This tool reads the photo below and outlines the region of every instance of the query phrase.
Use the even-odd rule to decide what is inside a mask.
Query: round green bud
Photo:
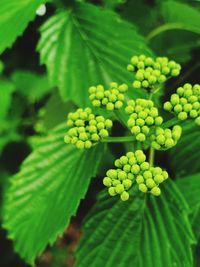
[[[127,65],[127,70],[130,71],[134,71],[134,66],[130,64]]]
[[[136,158],[138,163],[140,164],[144,162],[145,162],[146,158],[145,154],[140,154],[142,155],[138,155]]]
[[[176,113],[180,113],[182,110],[182,105],[178,104],[177,103],[174,107],[175,114]]]
[[[145,135],[149,135],[148,134],[150,130],[148,126],[144,125],[143,127],[142,125],[142,133],[144,133]]]
[[[134,152],[127,152],[126,155],[129,159],[130,159],[130,158],[135,156]]]
[[[147,179],[146,182],[147,187],[151,189],[152,188],[156,186],[156,185],[153,179],[149,178],[151,179]]]
[[[187,104],[187,102],[188,102],[186,98],[182,97],[180,99],[180,104],[183,105]]]
[[[132,173],[128,173],[127,178],[131,180],[134,180],[134,175]]]
[[[144,183],[144,179],[142,175],[138,175],[136,178],[136,182],[139,184]]]
[[[108,190],[109,195],[111,196],[115,196],[117,194],[115,190],[115,187],[110,187]]]
[[[133,82],[133,87],[137,89],[140,89],[141,87],[141,82],[136,80],[136,81]]]
[[[171,138],[172,137],[172,133],[171,129],[168,128],[164,130],[165,139],[166,138]]]
[[[146,124],[149,125],[153,125],[154,123],[154,119],[150,116],[148,116],[145,120]]]
[[[168,101],[166,102],[165,102],[163,107],[164,109],[164,110],[168,111],[172,111],[173,107],[171,103]]]
[[[64,138],[64,142],[68,144],[70,143],[71,139],[68,135],[65,135]]]
[[[129,107],[128,105],[125,109],[125,111],[127,114],[131,114],[134,110],[134,107],[133,107],[129,105]]]
[[[122,184],[118,184],[115,188],[116,193],[121,194],[123,191],[124,193],[125,188],[124,190],[124,185]]]
[[[155,84],[157,82],[157,78],[155,76],[151,75],[148,79],[149,84]]]
[[[144,142],[146,139],[146,138],[145,134],[141,133],[140,133],[136,135],[136,140],[140,142]]]
[[[122,165],[119,159],[116,159],[114,163],[115,166],[119,168],[123,167],[122,166]]]
[[[167,171],[163,171],[162,174],[164,178],[164,179],[168,179],[169,175],[168,175]]]
[[[148,170],[146,170],[145,172],[144,170],[143,177],[146,179],[151,179],[152,177],[152,172]]]
[[[171,138],[167,138],[169,139],[166,139],[165,143],[165,147],[168,148],[173,147],[175,144],[174,140]]]
[[[159,167],[154,167],[153,170],[153,175],[160,174],[162,174],[162,169]]]
[[[88,90],[89,94],[92,94],[96,92],[96,87],[94,86],[90,87]]]
[[[184,120],[188,119],[186,118],[188,117],[186,112],[180,112],[178,115],[178,119],[183,121]]]
[[[75,143],[79,140],[78,139],[77,137],[72,137],[71,142],[73,144],[77,144]]]
[[[142,162],[144,163],[141,163],[140,167],[142,171],[148,170],[150,166],[151,165],[147,162]]]
[[[88,140],[86,141],[85,142],[85,147],[86,149],[90,149],[92,146],[92,142]]]
[[[141,126],[142,126],[146,123],[145,122],[143,119],[139,118],[137,119],[136,120],[136,125]]]
[[[117,88],[118,87],[118,83],[114,82],[111,82],[110,85],[111,88]]]
[[[124,171],[119,171],[118,174],[118,178],[119,180],[123,180],[127,178],[127,173]]]
[[[124,165],[128,163],[128,157],[126,156],[121,156],[120,159],[121,164]]]
[[[178,69],[173,69],[171,72],[171,76],[175,77],[179,75],[180,74],[180,70]]]
[[[194,102],[198,101],[198,97],[194,95],[191,95],[188,99],[190,103],[196,103]]]
[[[91,133],[96,133],[97,131],[97,127],[95,125],[92,125],[88,126],[88,131]]]
[[[131,172],[134,174],[138,174],[140,172],[140,168],[139,165],[136,164],[131,167]]]
[[[143,73],[139,70],[139,72],[138,70],[135,76],[138,81],[142,81],[144,78],[144,77]]]
[[[164,180],[164,178],[162,174],[156,174],[154,178],[155,182],[158,184],[162,183]]]
[[[151,194],[153,194],[155,196],[159,196],[161,193],[161,189],[160,191],[159,187],[153,187],[151,190]]]
[[[105,125],[103,122],[98,122],[97,125],[97,129],[99,130],[104,129]]]
[[[83,141],[85,141],[89,138],[88,137],[86,133],[80,133],[79,135],[79,139]]]
[[[195,119],[195,123],[199,126],[200,126],[200,116]]]
[[[119,93],[117,97],[117,98],[119,101],[123,101],[124,99],[124,94]]]
[[[117,171],[114,169],[109,169],[106,173],[107,176],[112,179],[117,179],[118,175]]]
[[[196,118],[198,116],[198,112],[195,110],[191,110],[189,114],[191,118]]]
[[[99,135],[97,133],[93,133],[91,136],[91,140],[92,140],[96,142],[98,142],[100,139]]]
[[[114,105],[116,109],[118,109],[122,107],[123,106],[123,102],[121,101],[116,101],[116,103]]]
[[[105,127],[108,129],[112,128],[113,124],[113,123],[110,119],[106,119],[105,122]]]
[[[137,163],[136,158],[134,156],[129,159],[129,163],[131,166]]]
[[[123,170],[127,173],[129,173],[131,170],[131,166],[128,164],[126,164],[123,168]]]
[[[159,126],[160,125],[163,123],[163,118],[160,116],[159,116],[155,118],[155,125]]]
[[[107,102],[106,109],[110,111],[114,110],[114,104],[110,102],[108,104]]]
[[[128,190],[132,185],[132,181],[129,179],[125,179],[124,181],[123,179],[123,184],[125,189]]]
[[[79,149],[84,149],[84,142],[80,140],[79,139],[76,143],[76,147]]]
[[[157,143],[160,145],[164,145],[165,141],[165,136],[163,135],[158,135],[156,138]]]
[[[112,184],[114,187],[118,185],[119,184],[120,184],[122,183],[118,180],[112,180]]]
[[[111,93],[109,96],[109,101],[114,103],[117,99],[117,96],[116,95]]]
[[[160,150],[161,146],[155,141],[152,141],[151,145],[154,149],[159,150]]]
[[[124,192],[120,194],[120,197],[122,201],[127,201],[129,198],[129,193],[125,191]]]
[[[72,127],[74,124],[73,120],[69,119],[67,121],[67,126]]]
[[[102,129],[101,131],[100,129],[99,135],[103,138],[110,136],[109,135],[108,131],[106,129]]]
[[[163,67],[161,71],[162,73],[162,74],[166,75],[170,73],[170,68],[166,67]]]
[[[147,80],[143,80],[142,83],[142,87],[147,88],[149,87],[149,82]]]
[[[134,56],[131,58],[131,62],[134,66],[135,65],[139,62],[138,56]]]
[[[137,67],[137,68],[142,69],[146,68],[145,67],[144,62],[140,61],[142,62],[138,62]]]
[[[134,119],[130,118],[127,123],[128,127],[130,127],[130,128],[136,125],[134,124],[136,123]]]
[[[171,104],[175,106],[177,103],[178,105],[180,100],[178,94],[172,94],[170,98]]]
[[[96,94],[96,98],[99,100],[103,99],[104,97],[104,93],[102,91],[98,91]]]
[[[77,129],[75,128],[71,128],[70,130],[69,128],[68,135],[73,136],[77,136]]]
[[[160,127],[156,127],[156,135],[163,135],[165,133],[164,129]]]
[[[135,135],[139,134],[140,132],[140,127],[138,126],[133,126],[131,129],[131,133]]]
[[[104,87],[102,85],[98,85],[97,87],[97,91],[102,91],[103,92],[104,91]]]
[[[92,103],[93,106],[96,107],[100,107],[101,105],[101,104],[100,100],[93,100]]]
[[[179,96],[183,96],[184,93],[184,89],[181,87],[177,88],[177,91],[176,91]]]
[[[166,76],[162,74],[162,76],[161,74],[158,78],[158,82],[160,83],[164,83],[167,79]]]
[[[196,103],[193,103],[192,107],[193,105],[193,109],[198,110],[200,107],[200,103],[198,102],[194,102]]]
[[[192,110],[192,105],[190,103],[186,103],[188,104],[185,104],[183,108],[185,112],[188,112]]]
[[[103,180],[103,184],[107,187],[111,187],[112,183],[112,179],[108,177],[104,177]]]
[[[146,185],[144,183],[140,183],[142,184],[139,184],[139,190],[144,193],[146,193],[148,189]]]

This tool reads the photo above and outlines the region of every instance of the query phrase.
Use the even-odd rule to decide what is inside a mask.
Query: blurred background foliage
[[[129,73],[124,70],[130,56],[136,49],[138,53],[146,53],[166,56],[177,61],[182,64],[183,68],[181,76],[168,82],[165,89],[165,98],[175,90],[175,88],[187,81],[193,83],[199,82],[200,65],[199,61],[200,27],[200,2],[193,0],[172,1],[150,0],[111,0],[77,1],[81,2],[89,2],[103,10],[112,10],[123,19],[123,23],[115,24],[120,19],[109,13],[102,13],[100,18],[101,22],[95,23],[95,17],[99,11],[95,9],[89,12],[91,7],[76,10],[77,14],[78,28],[85,34],[83,38],[95,53],[90,53],[84,47],[70,21],[66,21],[67,11],[61,20],[57,20],[56,8],[64,6],[71,8],[76,1],[56,0],[46,3],[46,13],[42,16],[37,16],[27,27],[21,36],[17,38],[12,47],[4,51],[0,57],[0,177],[1,203],[8,184],[8,177],[17,172],[23,160],[33,149],[41,139],[45,137],[48,131],[66,119],[67,113],[78,105],[87,105],[87,99],[86,88],[90,85],[98,83],[106,84],[110,79],[121,81],[130,79]],[[96,179],[92,184],[85,200],[81,203],[76,217],[65,232],[64,237],[58,239],[52,248],[48,247],[38,260],[37,266],[44,267],[56,267],[73,266],[73,252],[81,234],[80,225],[82,220],[87,213],[94,201],[95,193],[101,190],[100,182]],[[200,145],[199,131],[185,125],[187,133],[178,146],[163,158],[162,154],[157,154],[156,161],[170,169],[172,178],[175,170],[177,176],[194,174],[200,171],[199,162],[199,152],[193,153],[194,149]],[[25,267],[25,263],[14,253],[12,243],[6,239],[5,231],[1,228],[0,243],[0,266],[5,267]],[[8,33],[9,25],[4,23],[4,18],[0,16],[0,52],[4,47],[4,38],[8,34],[10,39],[10,46],[13,41],[12,31]],[[103,173],[120,149],[120,145],[114,145],[110,150],[103,162],[99,174]],[[61,45],[57,48],[53,38],[58,28],[65,33],[59,36]],[[192,220],[200,220],[199,207],[195,206]],[[12,22],[17,24],[23,14],[23,9],[17,18],[10,10],[10,16],[14,16]],[[186,146],[188,139],[195,142],[188,145],[187,150],[182,152],[181,147]],[[195,254],[196,266],[199,266],[198,245]],[[191,162],[187,157],[192,155],[195,167],[190,171]],[[19,28],[19,35],[25,27],[25,18]],[[114,129],[119,133],[122,129],[117,124]],[[45,43],[46,34],[49,34],[49,42]],[[47,65],[49,77],[47,77],[46,67],[39,62]],[[129,49],[120,49],[128,44]],[[52,24],[56,28],[51,30]],[[55,63],[52,65],[52,57]],[[187,187],[182,190],[188,191]]]

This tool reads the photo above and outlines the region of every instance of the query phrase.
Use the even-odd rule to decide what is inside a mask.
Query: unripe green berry
[[[155,118],[155,125],[159,126],[160,125],[163,123],[163,118],[160,116],[159,116]]]
[[[156,185],[153,179],[149,178],[151,179],[147,179],[146,182],[147,187],[151,189],[152,188],[156,186]]]
[[[100,129],[99,135],[103,138],[110,136],[109,135],[108,131],[106,129],[102,129],[101,131]]]
[[[144,171],[143,176],[145,179],[151,179],[152,177],[152,172],[147,170],[148,171]]]
[[[140,183],[142,184],[139,184],[139,190],[144,193],[146,193],[148,189],[146,185],[144,183]]]
[[[171,111],[173,107],[171,103],[168,101],[164,103],[164,110],[169,111]]]
[[[79,149],[84,149],[84,142],[80,140],[78,140],[76,144],[76,147]]]
[[[122,107],[123,106],[123,102],[121,101],[116,101],[116,103],[114,105],[116,109],[118,109]]]
[[[139,165],[136,164],[131,167],[131,172],[134,174],[138,174],[140,172],[140,168]]]
[[[148,170],[150,166],[148,162],[144,162],[142,163],[141,163],[140,167],[142,171]]]
[[[148,116],[145,120],[146,124],[149,125],[153,125],[154,123],[154,119],[150,116]]]
[[[191,110],[189,114],[191,118],[196,118],[198,116],[198,112],[195,110]]]
[[[144,183],[144,179],[142,175],[138,175],[136,178],[136,182],[139,184]]]
[[[180,86],[177,90],[177,94],[180,96],[183,96],[184,92],[184,89],[181,87]]]
[[[178,69],[173,69],[171,72],[171,76],[175,77],[179,75],[180,74],[180,70]]]
[[[129,163],[131,166],[137,163],[136,158],[135,157],[131,157],[129,160]]]
[[[134,110],[134,107],[133,107],[129,105],[129,107],[128,105],[125,109],[125,111],[127,114],[131,114]]]
[[[115,166],[119,168],[123,167],[122,166],[122,165],[119,159],[116,159],[114,163]]]
[[[91,140],[98,142],[100,139],[99,135],[95,133],[94,132],[91,136]]]
[[[140,132],[140,127],[138,126],[133,126],[131,130],[131,133],[135,135],[139,134]]]
[[[123,170],[127,173],[129,173],[131,170],[131,166],[128,164],[126,164],[123,168]]]
[[[128,64],[127,69],[129,71],[134,71],[134,66],[130,64]]]
[[[132,152],[127,152],[126,155],[129,159],[132,157],[134,157],[136,155]]]
[[[188,112],[192,110],[192,105],[188,103],[186,104],[185,104],[183,108],[185,112]]]
[[[117,171],[113,169],[111,169],[107,171],[106,174],[109,178],[113,179],[117,179],[118,175]]]
[[[163,171],[162,174],[164,178],[164,179],[168,179],[169,175],[168,175],[167,171]]]
[[[141,87],[141,82],[136,80],[136,81],[133,82],[133,87],[137,89],[140,89]]]
[[[178,119],[182,120],[182,121],[187,119],[187,117],[188,117],[186,112],[180,112],[178,115]]]
[[[118,176],[119,179],[122,180],[126,179],[127,177],[127,173],[124,171],[119,171]]]
[[[96,100],[96,99],[92,101],[92,105],[95,107],[100,107],[101,105],[101,104],[100,100]]]
[[[132,181],[130,179],[127,179],[123,180],[123,185],[126,190],[128,190],[132,185]]]
[[[124,188],[123,184],[118,184],[115,188],[116,193],[121,194],[123,192],[124,192],[125,189]]]
[[[120,197],[122,201],[127,201],[129,198],[129,193],[125,191],[122,193],[121,193]]]
[[[107,129],[110,129],[113,125],[112,121],[110,119],[106,119],[105,121],[105,125]]]
[[[108,177],[104,177],[103,182],[103,183],[106,187],[110,187],[112,184],[112,179]]]
[[[115,190],[115,187],[110,187],[108,190],[109,195],[111,196],[115,196],[117,194]]]
[[[140,133],[136,135],[136,140],[140,142],[144,142],[146,139],[146,138],[145,134],[141,133]]]
[[[162,174],[158,174],[156,175],[155,175],[154,179],[156,183],[160,184],[161,183],[164,181],[164,178]]]
[[[126,156],[121,156],[120,159],[121,164],[124,165],[128,163],[128,157]]]
[[[106,109],[110,111],[114,110],[114,104],[110,102],[106,105]]]
[[[153,187],[151,190],[151,194],[153,194],[155,196],[159,196],[161,193],[161,189],[160,191],[159,187]]]
[[[174,108],[174,110],[176,113],[180,113],[182,110],[182,105],[178,104],[176,104]]]
[[[86,149],[90,149],[92,146],[92,142],[88,140],[84,142],[86,143],[84,144]]]

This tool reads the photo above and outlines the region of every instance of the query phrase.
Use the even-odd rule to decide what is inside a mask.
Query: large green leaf
[[[1,0],[0,5],[0,41],[1,39],[0,46],[0,53],[1,53],[7,48],[11,46],[17,37],[18,36],[22,34],[28,24],[36,15],[36,11],[39,6],[44,3],[48,1],[46,0],[22,0],[18,1],[14,0]]]
[[[146,200],[142,194],[138,192],[134,192],[130,200],[124,203],[115,198],[110,198],[107,194],[103,194],[98,200],[85,223],[83,236],[79,245],[77,252],[77,267],[83,267],[87,266],[94,267],[130,267],[134,266],[141,267],[150,267],[161,266],[170,267],[174,266],[181,267],[192,267],[192,260],[191,245],[194,241],[192,231],[187,217],[188,207],[184,199],[173,182],[169,182],[164,187],[162,195],[159,199],[149,195]]]
[[[77,4],[73,10],[61,11],[49,19],[41,28],[41,38],[38,45],[38,49],[40,56],[41,63],[46,64],[50,81],[52,85],[59,87],[63,100],[72,99],[77,103],[85,106],[89,101],[87,95],[87,91],[89,86],[100,83],[106,85],[109,81],[126,82],[131,82],[133,79],[132,75],[125,69],[130,58],[134,54],[142,54],[140,53],[151,54],[145,43],[144,39],[138,34],[133,26],[125,22],[117,15],[113,11],[103,10],[98,7],[88,4]]]
[[[194,32],[199,34],[200,32],[200,26],[199,28],[200,22],[200,11],[186,4],[174,1],[163,1],[161,5],[161,12],[165,20],[168,24],[169,29],[171,28],[187,30]]]
[[[12,93],[15,88],[14,84],[6,80],[1,79],[0,82],[0,121],[2,122],[3,119],[5,119],[5,115],[6,117],[8,111],[11,104],[12,97]]]
[[[31,102],[33,101],[39,100],[51,90],[51,88],[49,85],[47,77],[44,75],[40,75],[36,73],[28,71],[18,70],[11,74],[11,79],[14,83],[20,93],[28,98]]]
[[[101,145],[87,151],[81,151],[70,145],[66,145],[62,139],[66,130],[64,124],[52,131],[52,132],[24,162],[20,172],[11,178],[11,184],[8,190],[4,205],[4,226],[8,231],[8,237],[14,241],[15,250],[29,263],[33,263],[36,256],[40,254],[48,243],[52,244],[58,236],[62,235],[65,228],[68,224],[71,216],[75,214],[80,201],[84,197],[90,182],[90,178],[95,175],[104,150]]]
[[[182,136],[180,140],[174,148],[170,150],[171,155],[170,159],[170,163],[176,172],[176,177],[181,177],[195,173],[200,171],[200,163],[199,165],[200,152],[199,147],[200,149],[200,128],[199,126],[195,126],[194,123],[185,123],[183,127],[183,132]]]

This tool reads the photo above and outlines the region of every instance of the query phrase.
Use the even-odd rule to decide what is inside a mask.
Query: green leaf
[[[173,182],[169,182],[164,186],[162,196],[158,198],[149,195],[145,201],[144,195],[135,190],[130,200],[124,203],[116,198],[110,198],[107,193],[101,195],[85,223],[83,236],[79,245],[77,252],[77,267],[82,267],[86,266],[95,267],[111,267],[115,266],[120,267],[130,267],[134,266],[141,267],[149,267],[162,266],[169,267],[173,266],[182,267],[192,267],[192,261],[191,244],[195,241],[192,232],[187,216],[188,207],[184,199]]]
[[[40,60],[42,64],[46,64],[50,81],[53,86],[58,86],[60,90],[61,95],[64,100],[71,99],[77,103],[83,105],[88,105],[89,101],[87,91],[89,86],[99,84],[107,85],[111,81],[132,83],[133,77],[126,69],[127,64],[133,54],[150,54],[151,52],[147,47],[143,38],[138,34],[133,26],[125,22],[117,15],[113,11],[107,10],[103,10],[98,7],[88,4],[77,4],[74,10],[62,11],[50,18],[41,28],[41,37],[38,46],[38,50],[40,53]]]
[[[200,151],[199,149],[200,145],[200,141],[199,126],[195,126],[194,123],[185,123],[183,126],[183,133],[181,138],[177,144],[174,148],[170,150],[170,163],[175,171],[176,171],[176,177],[181,177],[194,173],[200,172],[200,163],[199,165]]]
[[[13,240],[15,249],[27,263],[33,264],[35,257],[39,255],[43,251],[47,244],[53,244],[57,237],[61,235],[69,223],[71,216],[75,215],[78,206],[80,201],[84,197],[90,182],[90,178],[95,176],[102,156],[104,151],[103,146],[99,145],[87,151],[81,151],[70,145],[66,145],[62,139],[66,130],[65,125],[60,126],[51,132],[51,133],[24,162],[20,172],[10,179],[11,184],[8,190],[4,205],[4,226],[8,232],[8,237]]]
[[[186,30],[196,33],[200,34],[200,27],[199,29],[200,21],[200,11],[186,4],[174,1],[166,1],[161,4],[161,12],[166,22],[168,23],[169,27]]]
[[[0,54],[7,48],[11,46],[14,42],[17,37],[22,34],[25,29],[30,21],[33,20],[36,15],[36,11],[38,7],[42,4],[43,4],[48,1],[46,0],[22,0],[18,1],[14,0],[1,0],[0,11],[0,38],[1,42],[0,43]]]
[[[20,93],[25,96],[31,101],[33,102],[39,100],[51,90],[47,77],[44,75],[40,75],[36,73],[28,71],[19,70],[12,73],[11,78],[11,79],[17,88]]]
[[[6,116],[8,111],[11,104],[12,96],[12,92],[13,92],[15,88],[14,84],[9,81],[0,79],[0,84],[0,121],[4,120]]]
[[[105,7],[113,9],[117,7],[118,5],[122,5],[122,4],[126,3],[126,0],[103,0],[104,4]]]

